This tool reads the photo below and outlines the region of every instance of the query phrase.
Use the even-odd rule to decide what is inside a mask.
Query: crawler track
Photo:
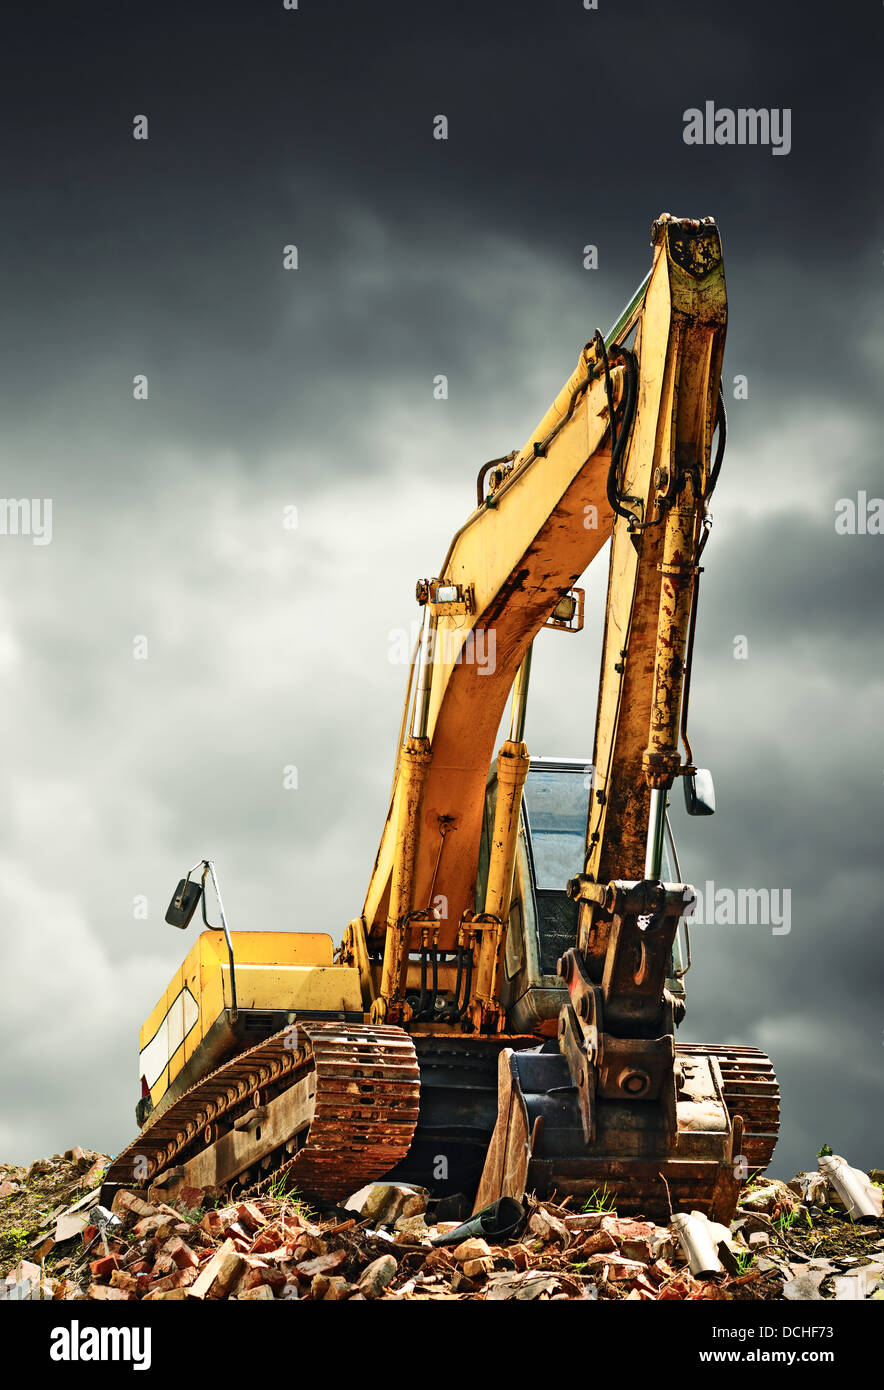
[[[390,1171],[409,1149],[418,1117],[420,1084],[417,1058],[410,1038],[399,1028],[309,1021],[295,1024],[225,1063],[147,1123],[139,1136],[109,1167],[102,1192],[109,1194],[119,1186],[145,1186],[169,1168],[184,1167],[200,1155],[222,1154],[223,1141],[255,1115],[301,1082],[305,1100],[300,1122],[270,1154],[259,1150],[260,1128],[255,1129],[254,1159],[247,1156],[233,1179],[221,1172],[217,1185],[244,1190],[264,1187],[284,1174],[287,1183],[318,1202],[332,1202]]]
[[[739,1114],[744,1122],[743,1151],[752,1172],[766,1169],[772,1157],[778,1137],[780,1097],[779,1087],[772,1063],[765,1054],[754,1048],[746,1046],[723,1046],[703,1044],[678,1044],[677,1054],[697,1054],[716,1057],[721,1072],[725,1103],[732,1118]]]

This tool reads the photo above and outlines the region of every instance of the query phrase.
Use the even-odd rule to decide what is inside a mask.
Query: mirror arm
[[[205,882],[207,875],[211,875],[212,880],[218,903],[221,922],[221,929],[224,934],[229,957],[231,988],[231,1006],[229,1010],[232,1022],[236,1022],[238,1015],[235,975],[234,957],[232,940],[228,927],[218,880],[213,861],[209,860],[202,860],[203,872],[202,876],[203,890],[201,901],[203,921],[208,929],[217,930],[208,922],[205,903]],[[198,863],[194,868],[200,867]]]

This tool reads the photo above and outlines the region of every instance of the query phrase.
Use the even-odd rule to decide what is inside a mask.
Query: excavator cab
[[[588,760],[532,757],[524,786],[508,928],[505,942],[501,998],[514,1031],[556,1037],[560,1012],[568,991],[557,973],[558,960],[578,944],[578,905],[567,893],[567,884],[583,871],[593,772]],[[494,766],[488,779],[477,882],[477,902],[484,903],[497,798],[497,772]],[[667,986],[676,998],[683,999],[683,954],[679,937],[675,939]],[[677,881],[671,850],[675,847],[669,831],[663,852],[662,877],[665,883]]]

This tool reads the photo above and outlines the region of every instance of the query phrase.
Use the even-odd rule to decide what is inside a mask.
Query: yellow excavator
[[[720,379],[728,310],[720,238],[715,222],[663,215],[652,226],[652,268],[611,330],[585,345],[572,374],[522,450],[485,464],[478,474],[476,506],[452,540],[437,576],[417,582],[422,618],[403,711],[390,806],[362,912],[348,924],[337,952],[327,934],[229,932],[213,862],[202,860],[178,883],[166,920],[186,928],[200,902],[205,928],[141,1031],[139,1135],[107,1171],[105,1196],[121,1184],[242,1191],[295,1188],[321,1203],[337,1203],[368,1181],[391,1175],[478,1211],[500,1197],[607,1194],[621,1212],[665,1216],[681,1207],[729,1220],[743,1180],[768,1165],[776,1141],[780,1094],[770,1060],[752,1047],[676,1044],[690,959],[687,922],[695,893],[682,880],[667,814],[668,796],[680,778],[690,815],[715,810],[710,774],[694,765],[687,722],[701,560],[725,444],[726,422]],[[523,737],[534,639],[544,627],[572,635],[583,628],[582,574],[611,540],[593,759],[573,761],[531,757]],[[217,895],[220,927],[207,920],[208,881]],[[513,699],[508,734],[492,759],[509,697]]]

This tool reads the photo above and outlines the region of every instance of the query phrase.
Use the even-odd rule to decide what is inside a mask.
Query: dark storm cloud
[[[68,68],[28,66],[11,157],[16,175],[7,210],[6,391],[32,414],[51,379],[66,393],[65,412],[96,434],[124,430],[129,367],[149,373],[165,407],[150,432],[164,439],[231,439],[258,457],[269,437],[309,438],[340,402],[341,375],[354,373],[369,402],[394,375],[401,389],[415,390],[437,362],[512,340],[514,324],[479,302],[471,315],[464,285],[482,286],[471,266],[482,240],[527,244],[544,264],[573,268],[574,296],[589,296],[578,256],[586,241],[600,245],[602,274],[592,292],[618,308],[646,255],[648,221],[660,209],[713,211],[724,225],[733,289],[732,357],[778,382],[814,375],[826,345],[836,350],[829,389],[849,390],[855,348],[838,322],[847,294],[878,268],[877,237],[867,235],[869,190],[851,172],[873,157],[876,124],[855,111],[868,51],[857,26],[833,38],[824,104],[820,99],[813,12],[806,6],[743,6],[731,22],[683,7],[676,23],[651,5],[610,6],[592,14],[568,5],[447,7],[432,20],[402,6],[337,6],[333,13],[264,13],[246,22],[239,6],[134,27],[108,7],[93,46],[57,20],[55,43],[73,42],[82,59]],[[795,139],[787,160],[760,149],[686,148],[681,139],[683,109],[710,96],[721,103],[795,105]],[[291,240],[301,246],[302,271],[286,278],[280,248]],[[430,120],[436,109],[450,116],[451,141],[432,142]],[[131,141],[131,116],[149,107],[151,140]],[[22,64],[46,36],[42,24],[18,54]],[[517,304],[526,289],[514,272],[506,302]],[[753,291],[764,301],[764,317],[745,313]],[[490,364],[474,383],[481,392],[496,369]],[[850,50],[849,66],[833,62],[840,44]],[[574,346],[596,325],[579,324]]]
[[[685,875],[704,892],[707,879],[719,889],[763,889],[790,894],[788,933],[757,924],[693,927],[695,966],[689,978],[689,1037],[751,1042],[774,1054],[784,1094],[784,1132],[775,1165],[784,1174],[808,1162],[832,1132],[849,1133],[854,1152],[870,1165],[880,1143],[880,1115],[884,1089],[877,1050],[881,1040],[880,1006],[869,976],[882,955],[873,902],[879,886],[884,759],[880,736],[881,620],[870,598],[881,591],[884,556],[871,537],[835,535],[832,507],[819,516],[784,511],[728,533],[720,545],[710,544],[697,654],[691,735],[697,758],[714,768],[720,809],[713,823],[690,822],[676,806]],[[748,657],[735,660],[733,642],[738,636],[748,640]]]
[[[792,891],[792,931],[777,937],[761,926],[696,928],[687,1028],[695,1039],[754,1042],[776,1054],[788,1108],[777,1171],[805,1166],[824,1140],[863,1164],[879,1163],[880,1007],[874,991],[881,813],[879,538],[834,534],[836,499],[883,492],[880,440],[880,116],[869,108],[880,16],[862,6],[833,32],[829,8],[751,3],[709,16],[707,5],[549,4],[200,7],[21,14],[4,21],[3,313],[0,317],[0,447],[6,496],[54,497],[52,546],[6,537],[0,550],[0,667],[10,739],[0,817],[5,947],[1,1156],[22,1159],[79,1141],[118,1148],[130,1136],[137,1032],[186,944],[160,920],[175,879],[202,852],[217,857],[233,926],[339,931],[359,907],[384,816],[405,670],[390,662],[390,630],[412,622],[414,578],[433,571],[470,503],[477,464],[524,442],[596,326],[606,328],[647,269],[649,221],[660,211],[716,216],[723,230],[731,307],[725,375],[731,435],[703,588],[691,727],[698,755],[715,769],[721,810],[711,823],[678,821],[688,879]],[[539,645],[528,734],[535,750],[589,757],[603,575],[592,571],[587,641]],[[792,151],[685,146],[681,113],[704,103],[793,108]],[[132,401],[134,373],[150,376],[150,401]],[[149,115],[150,141],[131,140],[134,114]],[[584,244],[599,246],[599,271],[581,269]],[[299,245],[299,270],[282,270],[284,244]],[[449,141],[431,140],[437,112],[450,119]],[[436,374],[449,376],[449,400],[432,399]],[[148,896],[148,922],[133,920],[134,895]],[[300,770],[296,795],[281,786],[287,764]],[[136,635],[149,637],[149,661],[132,659]],[[296,533],[281,526],[287,504],[300,508]],[[749,660],[734,661],[735,636],[748,636]],[[748,399],[732,400],[735,375],[747,376]]]

